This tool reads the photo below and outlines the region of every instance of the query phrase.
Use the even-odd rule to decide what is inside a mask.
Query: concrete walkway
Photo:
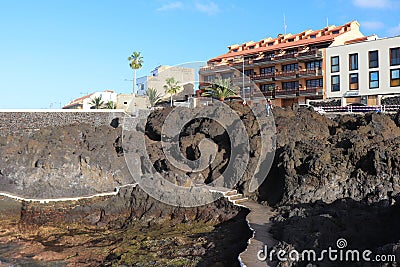
[[[243,267],[261,267],[270,266],[265,262],[258,260],[257,255],[260,250],[262,250],[266,244],[269,249],[277,243],[270,232],[272,224],[269,219],[275,215],[272,211],[270,207],[259,204],[253,201],[247,200],[240,204],[250,209],[250,212],[247,216],[247,220],[249,225],[253,232],[253,237],[249,241],[248,245],[245,251],[240,254],[239,257]]]
[[[213,189],[213,190],[222,193],[224,197],[236,205],[248,208],[250,211],[246,218],[247,222],[253,233],[253,237],[248,242],[246,250],[239,255],[239,260],[242,267],[263,267],[270,266],[264,261],[258,260],[257,255],[260,250],[262,250],[266,244],[269,249],[277,243],[270,232],[272,224],[270,220],[275,214],[269,206],[265,206],[257,203],[255,201],[249,200],[235,190],[231,190],[224,188]]]
[[[5,192],[1,192],[0,190],[0,196],[4,196],[19,201],[36,202],[43,203],[56,202],[71,201],[75,201],[83,199],[88,199],[97,197],[108,196],[113,196],[118,194],[121,188],[128,187],[136,187],[138,183],[133,183],[135,184],[128,184],[121,186],[116,187],[114,191],[110,192],[106,192],[89,195],[85,196],[77,197],[73,197],[51,198],[26,198],[22,196]]]

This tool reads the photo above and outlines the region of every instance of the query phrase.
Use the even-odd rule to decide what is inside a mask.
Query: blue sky
[[[43,108],[58,107],[87,93],[111,89],[119,93],[130,93],[132,84],[124,79],[132,79],[132,72],[128,64],[127,57],[134,51],[140,51],[144,58],[144,67],[138,72],[138,76],[147,75],[155,67],[161,64],[173,65],[194,61],[203,61],[226,52],[228,45],[252,40],[256,41],[269,36],[274,37],[283,32],[283,14],[285,14],[288,33],[297,33],[307,29],[319,29],[325,27],[328,18],[329,24],[340,25],[353,20],[358,20],[365,35],[376,34],[380,37],[400,35],[400,0],[339,0],[281,1],[171,0],[126,1],[122,0],[35,0],[0,0],[0,88],[1,96],[0,109],[9,108]]]

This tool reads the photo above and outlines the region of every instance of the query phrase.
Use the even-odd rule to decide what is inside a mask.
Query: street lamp
[[[245,56],[243,56],[242,59],[242,83],[243,99],[243,103],[245,106],[246,102],[245,95],[244,80],[244,66]]]

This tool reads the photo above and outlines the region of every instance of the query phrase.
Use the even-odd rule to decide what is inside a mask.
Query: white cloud
[[[388,29],[388,31],[387,31],[390,36],[396,36],[400,35],[400,23],[396,26]]]
[[[372,30],[377,30],[381,29],[385,26],[383,22],[377,21],[362,21],[364,22],[360,22],[361,27],[365,29]]]
[[[220,10],[217,4],[213,2],[210,2],[206,4],[198,3],[198,1],[195,5],[196,9],[201,12],[205,13],[209,15],[214,15],[220,12]]]
[[[364,8],[386,8],[391,7],[391,3],[390,0],[353,0],[353,4],[356,6]]]
[[[182,2],[178,1],[174,2],[172,2],[165,4],[157,9],[157,11],[161,12],[164,11],[168,11],[172,10],[181,9],[183,8],[183,6]]]

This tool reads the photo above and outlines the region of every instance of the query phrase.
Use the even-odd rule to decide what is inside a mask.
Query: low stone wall
[[[125,115],[124,110],[118,110],[108,111],[104,110],[82,111],[63,111],[59,110],[55,111],[29,110],[0,110],[0,135],[4,136],[12,134],[14,135],[29,134],[44,127],[55,126],[63,126],[84,123],[90,124],[95,126],[106,125],[110,125],[113,119],[119,118],[121,123]]]

